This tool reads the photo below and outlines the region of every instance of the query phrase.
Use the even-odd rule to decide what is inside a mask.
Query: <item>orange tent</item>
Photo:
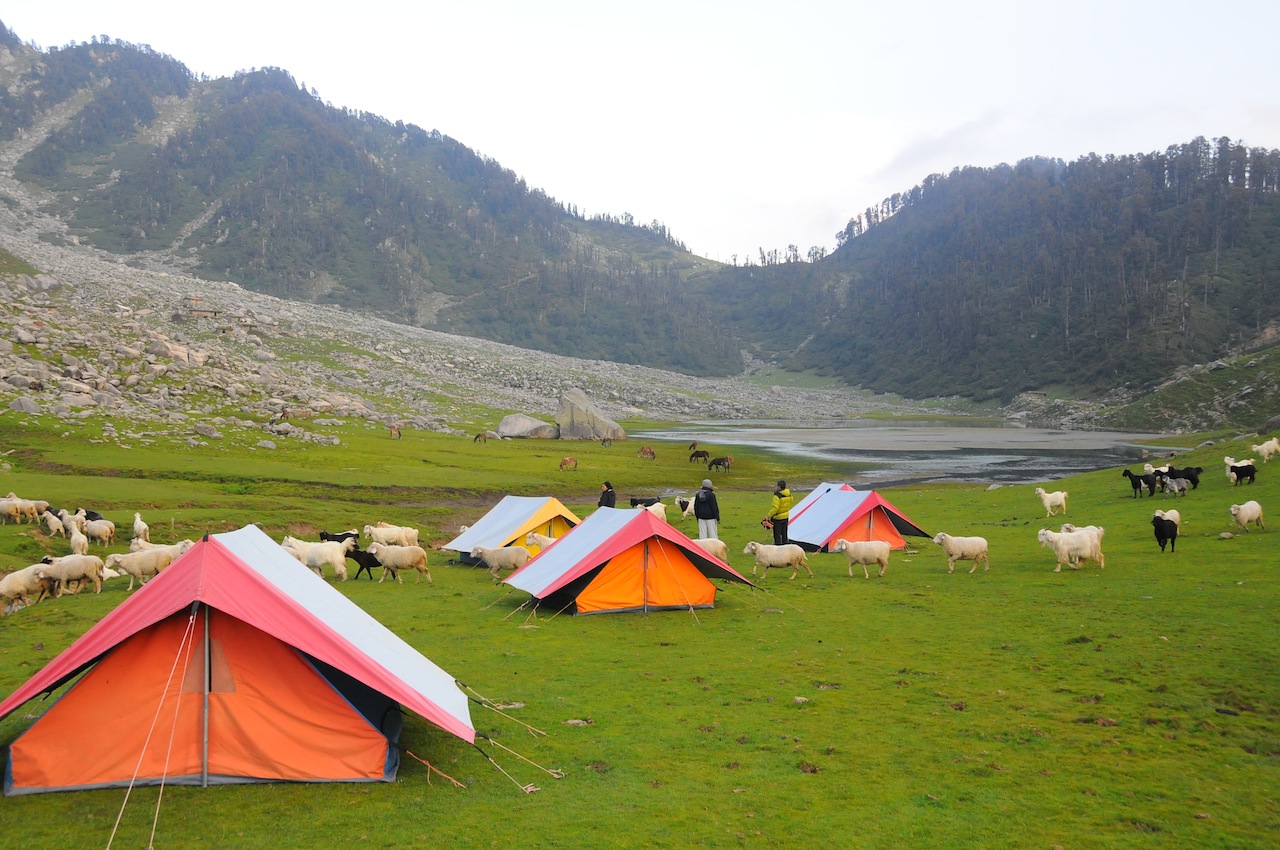
[[[699,547],[680,531],[644,510],[601,508],[504,581],[558,607],[572,603],[579,614],[713,607],[717,589],[710,579],[721,579],[752,584],[729,566]]]
[[[840,538],[852,541],[881,541],[889,543],[892,550],[906,548],[905,536],[930,537],[886,499],[874,491],[859,491],[846,484],[838,485],[823,483],[792,508],[788,528],[789,540],[809,550],[826,551]]]
[[[4,791],[9,795],[139,784],[219,784],[266,781],[390,781],[396,776],[402,705],[467,741],[475,740],[465,697],[453,679],[289,555],[256,527],[208,537],[124,602],[1,704],[1,718],[34,697],[69,684],[58,699],[10,745]]]

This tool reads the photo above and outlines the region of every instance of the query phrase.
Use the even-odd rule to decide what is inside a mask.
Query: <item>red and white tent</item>
[[[892,549],[906,548],[905,536],[930,537],[885,498],[872,490],[860,491],[847,484],[834,484],[823,482],[792,507],[788,527],[789,540],[809,550],[826,551],[840,538],[852,541],[880,540],[889,543]]]
[[[217,784],[265,781],[391,781],[398,767],[397,741],[403,707],[469,743],[475,739],[467,698],[449,675],[300,563],[254,525],[236,531],[210,535],[138,590],[0,704],[0,719],[36,697],[72,683],[32,726],[11,743],[5,778],[6,795],[134,784]]]

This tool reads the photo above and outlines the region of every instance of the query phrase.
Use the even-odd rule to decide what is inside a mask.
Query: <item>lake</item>
[[[752,446],[786,454],[857,464],[856,480],[864,484],[891,486],[932,481],[963,481],[1006,484],[1042,482],[1078,473],[1133,463],[1147,457],[1164,457],[1169,449],[1150,444],[1159,434],[1100,431],[1075,431],[1033,428],[989,422],[940,424],[935,420],[859,420],[812,422],[699,422],[671,429],[638,431],[628,435],[632,440],[682,443],[681,450],[695,439],[715,455],[722,446],[730,454],[733,446]]]

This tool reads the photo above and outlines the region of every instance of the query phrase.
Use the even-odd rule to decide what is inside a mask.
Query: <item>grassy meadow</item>
[[[1198,449],[1179,460],[1205,468],[1201,487],[1175,502],[1184,519],[1176,554],[1160,554],[1149,523],[1152,509],[1176,505],[1161,495],[1137,501],[1118,467],[1045,484],[1069,492],[1067,521],[1105,526],[1106,567],[1053,572],[1053,555],[1035,542],[1038,528],[1058,526],[1026,486],[935,485],[888,489],[881,492],[926,531],[988,537],[991,571],[948,574],[941,549],[921,537],[893,556],[885,578],[849,577],[843,555],[812,554],[813,579],[773,570],[758,590],[725,584],[713,610],[583,617],[529,612],[526,595],[494,585],[486,573],[431,552],[432,585],[337,582],[338,589],[480,695],[515,706],[504,716],[475,705],[472,718],[479,732],[565,777],[558,779],[482,740],[480,745],[512,778],[496,770],[481,752],[411,716],[404,744],[467,787],[458,789],[407,757],[396,783],[149,788],[120,790],[63,793],[1,799],[6,847],[91,848],[113,846],[276,848],[335,844],[389,848],[452,847],[1270,848],[1280,843],[1280,464],[1261,465],[1256,485],[1230,486],[1220,458],[1248,456],[1248,440]],[[125,448],[101,441],[101,423],[70,426],[0,415],[5,469],[0,489],[67,507],[93,507],[118,523],[124,552],[134,511],[140,509],[158,543],[258,523],[275,539],[384,521],[417,525],[427,545],[444,543],[507,494],[556,496],[582,517],[591,511],[604,478],[626,497],[696,489],[706,470],[687,463],[683,445],[657,444],[657,461],[636,458],[637,443],[476,442],[456,436],[408,431],[397,442],[375,427],[313,427],[343,437],[336,448],[285,440],[272,452],[232,439],[195,449],[165,441]],[[0,692],[8,694],[126,597],[119,579],[102,591],[50,600],[0,620]],[[857,480],[857,469],[722,446],[736,455],[731,473],[715,473],[732,565],[750,576],[744,543],[757,538],[773,480],[785,476],[799,497],[821,480]],[[11,570],[67,548],[28,526],[0,526],[0,566]],[[1261,501],[1272,527],[1224,540],[1231,502]],[[0,744],[12,741],[41,708],[34,700],[0,723]],[[558,472],[560,456],[578,457],[578,472]],[[534,737],[514,720],[549,733]]]

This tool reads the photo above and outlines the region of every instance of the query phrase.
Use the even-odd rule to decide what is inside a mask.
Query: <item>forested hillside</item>
[[[628,215],[585,218],[493,161],[440,133],[326,105],[281,69],[254,70],[226,79],[195,79],[179,61],[127,43],[102,41],[36,53],[6,31],[7,60],[0,65],[0,141],[23,149],[13,168],[15,177],[42,190],[45,211],[65,221],[66,231],[48,238],[70,239],[144,262],[166,262],[211,279],[230,279],[252,289],[290,298],[343,304],[407,323],[460,332],[563,354],[673,367],[704,375],[740,371],[739,349],[727,336],[708,342],[700,331],[708,318],[683,298],[682,277],[713,263],[693,257],[661,223],[635,224]]]
[[[784,363],[834,375],[867,387],[921,397],[956,393],[982,399],[1060,385],[1078,392],[1099,392],[1127,384],[1146,386],[1191,363],[1203,362],[1274,339],[1280,301],[1280,151],[1246,147],[1224,138],[1211,142],[1200,138],[1156,154],[1089,156],[1074,162],[1031,158],[1010,167],[957,169],[948,175],[937,175],[851,220],[835,253],[816,265],[784,261],[722,273],[715,284],[738,318],[754,312],[764,317],[762,349],[782,340],[791,351]]]
[[[126,42],[104,40],[37,51],[0,25],[0,166],[11,181],[0,202],[39,205],[41,238],[58,244],[92,246],[140,267],[176,270],[292,299],[338,304],[398,321],[567,355],[655,366],[708,377],[739,373],[745,352],[789,368],[836,376],[858,386],[919,398],[946,395],[1005,400],[1028,388],[1091,396],[1117,387],[1148,388],[1180,368],[1273,342],[1280,311],[1280,152],[1222,138],[1176,144],[1162,152],[1084,157],[1074,162],[1033,158],[992,168],[958,168],[892,197],[850,220],[833,252],[760,249],[759,256],[729,267],[694,256],[658,221],[640,225],[625,214],[587,217],[492,160],[436,131],[326,104],[283,69],[252,70],[221,79],[196,78],[178,60]]]

